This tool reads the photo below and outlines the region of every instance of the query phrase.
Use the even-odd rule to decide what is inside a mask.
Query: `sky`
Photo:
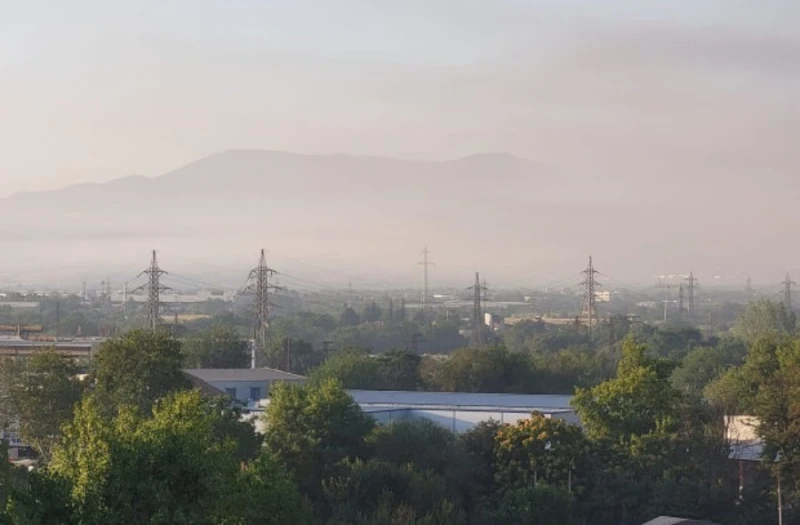
[[[616,184],[647,176],[665,193],[682,191],[681,176],[708,187],[732,182],[746,192],[745,177],[756,168],[769,172],[778,192],[794,188],[800,161],[796,140],[800,127],[800,32],[797,28],[800,4],[793,0],[650,0],[646,1],[534,0],[341,0],[245,1],[175,0],[171,2],[79,0],[68,2],[0,0],[0,145],[0,197],[137,174],[155,177],[196,159],[228,148],[250,148],[311,153],[352,153],[427,159],[444,159],[491,151],[502,151],[553,164]]]
[[[337,264],[380,266],[380,271],[407,275],[424,240],[433,243],[442,272],[461,280],[475,266],[510,275],[511,266],[541,273],[582,264],[586,253],[595,253],[612,275],[638,275],[643,283],[659,274],[686,272],[705,264],[705,274],[751,275],[768,281],[800,267],[800,250],[791,241],[800,222],[796,200],[800,167],[800,3],[796,0],[274,0],[72,1],[0,0],[0,219],[0,238],[8,255],[0,263],[13,273],[30,261],[49,265],[47,254],[64,251],[62,245],[36,241],[15,212],[3,214],[4,197],[138,175],[157,177],[212,154],[234,149],[388,156],[406,159],[442,160],[493,152],[508,153],[543,165],[575,186],[564,222],[551,226],[552,245],[536,245],[541,236],[523,215],[505,229],[506,198],[481,210],[498,225],[480,236],[493,242],[477,255],[463,223],[437,233],[435,222],[405,232],[407,239],[367,245],[358,237],[349,251],[310,238],[300,250],[295,232],[280,225],[286,242],[248,238],[225,249],[250,254],[254,244],[269,244],[274,251],[328,265],[317,253],[336,251]],[[76,268],[102,254],[128,260],[134,248],[146,254],[154,239],[143,238],[139,247],[121,238],[119,247],[95,238],[91,249],[73,249]],[[45,221],[58,231],[76,217]],[[545,191],[529,195],[531,201],[547,202]],[[193,248],[199,257],[206,244],[192,239]]]

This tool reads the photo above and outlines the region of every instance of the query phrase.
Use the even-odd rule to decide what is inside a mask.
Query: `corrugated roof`
[[[567,410],[571,409],[570,402],[571,396],[563,395],[527,395],[505,394],[465,393],[399,391],[380,391],[350,390],[349,393],[359,405],[408,406],[434,406],[482,408],[515,408],[532,410],[539,409],[562,409]]]
[[[293,374],[279,370],[268,368],[261,368],[251,369],[187,369],[185,372],[206,382],[231,382],[240,381],[244,382],[265,381],[302,381],[306,379],[304,376]]]

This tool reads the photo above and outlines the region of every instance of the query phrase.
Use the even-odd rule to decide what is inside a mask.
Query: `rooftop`
[[[350,390],[349,393],[359,405],[363,406],[367,405],[393,407],[457,407],[477,409],[482,408],[506,408],[523,409],[528,411],[539,410],[547,411],[560,410],[571,410],[570,401],[572,396],[564,395],[533,395],[435,392],[395,391],[380,391]]]
[[[711,522],[702,520],[696,520],[690,519],[662,516],[643,524],[646,525],[717,525]]]
[[[233,382],[240,381],[244,382],[267,381],[301,381],[307,379],[303,376],[293,374],[279,370],[268,368],[259,368],[253,369],[248,368],[244,369],[189,369],[185,370],[186,373],[199,379],[206,382]]]

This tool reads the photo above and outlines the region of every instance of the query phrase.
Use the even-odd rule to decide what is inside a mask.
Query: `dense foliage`
[[[103,343],[82,381],[75,363],[50,351],[28,360],[3,360],[0,369],[0,413],[4,427],[14,426],[38,449],[38,463],[31,472],[4,463],[0,469],[0,523],[84,525],[126,523],[269,524],[273,523],[482,525],[495,524],[637,525],[663,513],[743,525],[774,523],[778,480],[782,480],[785,523],[796,521],[800,500],[800,343],[792,315],[774,304],[756,303],[746,309],[730,334],[706,335],[686,325],[641,326],[636,332],[620,318],[601,326],[592,341],[577,326],[549,327],[535,321],[509,328],[502,342],[481,348],[458,348],[446,355],[423,356],[408,347],[376,352],[356,346],[329,351],[315,339],[329,332],[312,329],[326,323],[331,331],[344,329],[334,317],[302,316],[295,321],[309,329],[306,343],[294,333],[277,334],[258,357],[312,375],[305,386],[280,385],[271,391],[271,402],[263,416],[263,437],[226,398],[201,397],[180,370],[187,366],[242,366],[248,357],[238,328],[212,323],[183,341],[172,334],[134,331]],[[512,424],[486,422],[459,436],[428,421],[408,420],[380,426],[353,401],[344,388],[536,393],[555,392],[571,393],[583,429],[559,418],[536,414]],[[760,419],[758,431],[765,444],[763,459],[745,487],[739,484],[724,433],[724,416],[747,413]],[[406,323],[378,305],[343,311],[341,320],[358,329]]]

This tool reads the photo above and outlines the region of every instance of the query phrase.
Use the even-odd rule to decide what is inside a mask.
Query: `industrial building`
[[[351,390],[349,393],[364,411],[383,424],[398,421],[409,421],[426,419],[457,433],[468,431],[480,423],[492,420],[502,423],[515,423],[520,420],[529,418],[532,412],[537,412],[548,418],[560,419],[573,424],[580,424],[579,420],[570,404],[571,396],[559,395],[532,395],[422,392],[379,391]]]
[[[301,384],[305,383],[306,377],[270,368],[249,368],[247,369],[189,369],[184,371],[193,381],[197,387],[206,392],[209,386],[222,394],[227,394],[242,403],[254,406],[258,405],[262,399],[268,398],[271,388],[274,384],[284,382],[288,383]]]

